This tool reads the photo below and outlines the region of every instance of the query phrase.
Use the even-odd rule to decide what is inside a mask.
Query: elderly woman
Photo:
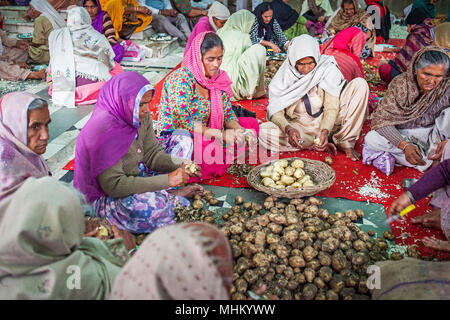
[[[271,3],[262,3],[256,7],[254,12],[256,19],[254,23],[250,32],[250,37],[252,44],[259,44],[270,49],[268,53],[270,54],[277,53],[287,50],[289,45],[289,41],[283,32],[277,20],[273,18],[274,12]]]
[[[227,168],[234,160],[233,154],[235,145],[244,142],[244,128],[255,130],[248,133],[252,135],[258,132],[258,124],[255,118],[237,118],[230,103],[231,89],[231,81],[226,72],[220,70],[223,53],[223,44],[219,37],[213,32],[208,32],[197,35],[182,62],[182,67],[175,71],[165,80],[160,105],[158,121],[158,131],[160,135],[179,129],[189,130],[194,136],[194,161],[202,167],[202,180],[221,175],[226,172]]]
[[[423,49],[415,54],[406,72],[398,76],[391,82],[385,95],[372,117],[371,130],[365,137],[365,145],[363,151],[363,162],[370,163],[387,174],[392,173],[395,162],[405,166],[416,168],[421,171],[425,171],[432,165],[432,161],[426,158],[436,147],[439,142],[450,137],[450,101],[449,71],[450,63],[449,58],[441,48],[430,46]]]
[[[321,45],[321,54],[334,57],[345,79],[349,82],[354,79],[359,77],[364,78],[364,74],[360,58],[360,56],[366,42],[366,34],[356,27],[350,27],[340,32],[334,37]]]
[[[288,4],[288,0],[274,0],[270,3],[273,9],[273,13],[274,19],[278,22],[286,37],[290,40],[299,35],[309,33],[306,27],[307,19],[301,15]]]
[[[439,144],[435,153],[429,156],[429,160],[443,160],[438,165],[425,173],[422,177],[397,199],[393,203],[389,209],[389,215],[398,215],[404,209],[410,205],[433,193],[435,193],[430,204],[438,209],[431,213],[411,219],[411,223],[421,224],[425,227],[429,227],[441,229],[449,241],[443,241],[427,237],[423,241],[425,245],[431,248],[450,252],[450,147],[449,140],[445,140]]]
[[[426,17],[424,10],[419,8],[410,13],[406,19],[407,29],[409,33],[404,46],[398,53],[394,60],[390,60],[387,62],[380,62],[379,73],[381,79],[388,83],[398,75],[406,71],[412,58],[416,52],[423,48],[433,44],[433,25],[430,19]]]
[[[335,34],[349,27],[354,26],[359,28],[366,34],[368,39],[361,56],[364,59],[372,55],[373,55],[374,46],[376,42],[376,33],[370,14],[361,8],[357,0],[343,0],[340,7],[327,22],[326,29],[333,34]]]
[[[306,149],[313,149],[319,151],[328,150],[335,154],[336,146],[345,153],[347,157],[354,161],[360,160],[360,155],[353,149],[361,133],[363,124],[366,118],[369,90],[367,82],[361,78],[356,78],[347,84],[334,58],[320,54],[318,41],[308,35],[303,35],[294,39],[288,51],[288,57],[282,65],[269,85],[269,104],[267,110],[267,119],[271,121],[262,124],[260,130],[260,142],[263,147],[276,152],[295,151]],[[319,141],[314,142],[317,137]]]
[[[42,155],[45,153],[49,138],[48,129],[48,125],[50,122],[50,116],[47,103],[38,96],[30,93],[22,92],[15,92],[4,95],[0,99],[0,164],[0,200],[17,190],[29,176],[37,178],[50,175],[49,169]]]
[[[27,52],[29,45],[27,41],[8,38],[5,32],[0,28],[0,79],[14,81],[32,79],[45,79],[45,70],[32,72],[26,62],[28,58],[28,52]],[[0,12],[0,26],[3,21],[3,17]]]
[[[302,7],[301,14],[307,21],[306,25],[311,35],[318,35],[323,33],[325,25],[328,20],[333,13],[329,0],[304,0]]]
[[[163,228],[156,231],[147,237],[133,258],[128,262],[115,280],[110,299],[117,300],[131,299],[144,300],[230,300],[230,292],[232,285],[233,261],[229,242],[222,232],[212,225],[204,223],[182,223]]]
[[[194,38],[199,34],[205,32],[212,31],[216,32],[225,25],[230,16],[230,12],[226,6],[217,1],[215,1],[211,6],[208,12],[208,17],[202,17],[195,26],[189,38],[185,49],[185,53],[188,52]]]
[[[61,15],[49,4],[47,0],[32,0],[30,4],[29,13],[30,16],[35,19],[34,24],[33,38],[28,49],[28,62],[36,64],[48,64],[50,59],[48,40],[49,36],[52,31],[66,26],[65,22]]]
[[[96,238],[83,238],[85,227],[82,203],[78,194],[70,187],[54,178],[46,177],[37,179],[31,176],[17,191],[0,201],[0,288],[0,299],[62,300],[67,299],[105,299],[109,297],[114,280],[129,257],[121,239],[103,241]]]
[[[120,43],[119,39],[116,37],[116,33],[110,16],[106,11],[102,10],[99,0],[83,0],[82,5],[88,12],[92,22],[92,27],[98,32],[102,34],[106,37],[112,48],[115,54],[114,61],[120,63],[124,56],[125,49]]]
[[[148,106],[153,97],[154,89],[144,77],[134,72],[126,72],[115,76],[102,87],[92,115],[82,130],[77,140],[75,159],[74,186],[82,192],[93,205],[97,216],[104,218],[120,229],[135,233],[148,233],[162,226],[174,223],[174,208],[177,204],[186,205],[190,202],[186,198],[202,192],[201,186],[191,186],[181,189],[167,191],[167,189],[182,186],[192,173],[181,164],[192,157],[192,140],[189,133],[179,130],[173,134],[163,146],[171,155],[161,149],[155,136]]]
[[[116,33],[116,37],[126,40],[130,38],[132,34],[143,31],[152,21],[152,13],[149,8],[139,5],[136,0],[99,0],[101,6],[109,15],[112,21]],[[124,27],[124,25],[134,25],[132,28]]]
[[[265,90],[264,77],[266,66],[266,50],[262,45],[258,44],[253,45],[250,38],[249,33],[255,20],[255,16],[247,10],[241,10],[231,15],[223,28],[217,32],[224,44],[225,50],[221,67],[229,75],[232,82],[232,95],[231,100],[236,101],[246,99],[258,99],[266,94]]]
[[[106,81],[110,79],[112,75],[123,72],[122,68],[118,64],[114,62],[114,52],[105,36],[95,30],[91,25],[91,20],[87,11],[82,7],[74,6],[68,10],[67,27],[62,28],[55,30],[51,33],[49,38],[50,54],[50,66],[51,72],[47,80],[50,84],[49,94],[51,95],[54,104],[63,105],[71,107],[78,105],[95,103],[100,90]]]

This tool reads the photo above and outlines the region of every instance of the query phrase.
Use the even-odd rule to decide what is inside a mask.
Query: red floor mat
[[[405,178],[419,178],[422,174],[414,169],[403,167],[396,167],[393,174],[389,177],[379,171],[372,166],[364,165],[360,162],[353,162],[345,157],[344,153],[339,153],[333,160],[332,168],[336,171],[336,182],[332,187],[317,194],[318,196],[331,197],[341,197],[358,201],[368,201],[384,205],[386,211],[391,204],[403,191],[401,181]],[[431,199],[427,198],[416,203],[416,209],[409,214],[403,223],[395,222],[391,223],[391,228],[396,238],[396,244],[404,245],[418,244],[421,255],[433,255],[437,258],[443,260],[450,260],[450,254],[440,253],[420,245],[417,241],[425,236],[433,236],[439,239],[445,240],[444,234],[439,230],[434,230],[410,224],[410,219],[431,210],[428,204]],[[256,113],[259,120],[265,122],[268,98],[256,100],[246,100],[233,103]],[[237,178],[228,174],[203,182],[205,184],[228,187],[249,187],[245,178]],[[383,198],[379,197],[375,198],[361,195],[357,191],[372,180],[375,179],[379,185],[379,189],[389,197]],[[158,118],[158,106],[164,81],[167,76],[155,86],[155,95],[150,106],[150,112],[154,120]],[[284,153],[279,156],[283,158],[295,156],[319,160],[323,160],[327,154],[314,151],[303,151],[301,152]],[[390,53],[376,53],[374,58],[370,58],[365,61],[372,65],[376,65],[382,57],[388,59],[392,58]],[[398,46],[403,46],[404,40],[394,39],[388,43]],[[73,170],[73,159],[62,169],[67,170]],[[364,135],[362,135],[356,148],[361,153],[361,147]],[[381,85],[374,88],[370,91],[385,90],[385,86]],[[365,135],[369,130],[369,120],[364,127]]]

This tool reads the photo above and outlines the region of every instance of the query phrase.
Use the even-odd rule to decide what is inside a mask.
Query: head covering
[[[0,199],[2,199],[16,190],[22,185],[27,178],[32,177],[41,177],[49,175],[49,169],[47,164],[43,157],[37,154],[27,147],[28,109],[31,102],[40,97],[34,94],[23,92],[13,92],[5,95],[0,98]]]
[[[154,90],[146,78],[134,72],[125,72],[111,78],[101,89],[92,116],[81,131],[77,139],[75,157],[74,186],[86,196],[90,203],[105,195],[97,180],[98,175],[118,162],[128,151],[137,134],[140,125],[139,120],[139,105],[143,95],[150,90]]]
[[[282,0],[272,0],[274,1],[270,2],[274,12],[274,18],[280,25],[283,31],[287,30],[288,29],[293,25],[295,24],[298,19],[299,15],[299,13],[290,6],[287,4]]]
[[[211,113],[209,127],[222,130],[223,126],[223,115],[222,94],[222,90],[232,96],[231,84],[232,83],[226,72],[222,70],[215,76],[211,78],[206,78],[202,60],[201,47],[204,38],[206,34],[210,33],[214,34],[214,32],[204,32],[195,37],[189,50],[185,53],[182,64],[185,67],[194,75],[196,81],[202,86],[210,90],[211,104]]]
[[[302,15],[311,10],[315,16],[330,16],[333,14],[333,10],[329,1],[330,0],[304,0],[303,3],[302,7],[301,14]],[[278,0],[281,1],[283,0]]]
[[[430,0],[415,0],[411,9],[411,12],[418,8],[422,8],[428,18],[434,18],[435,16],[435,5],[430,3]]]
[[[132,259],[126,265],[115,281],[110,299],[169,300],[222,300],[229,299],[229,294],[232,282],[232,257],[229,243],[223,233],[212,225],[204,223],[182,223],[158,229],[148,236]]]
[[[449,85],[449,70],[445,77],[437,87],[424,95],[420,96],[420,90],[417,84],[415,68],[422,55],[428,51],[439,51],[445,53],[445,51],[436,46],[430,46],[424,48],[415,54],[408,67],[407,71],[395,77],[389,85],[388,89],[383,99],[374,113],[373,113],[371,125],[372,130],[387,126],[402,124],[422,116],[434,102],[445,94]]]
[[[15,192],[0,202],[0,288],[0,299],[104,299],[108,298],[115,277],[129,257],[121,239],[105,242],[95,238],[83,238],[85,227],[81,201],[76,191],[67,184],[50,177],[30,178]],[[69,288],[70,284],[75,286],[77,281],[70,281],[70,276],[76,272],[75,265],[80,268],[79,288]]]
[[[63,18],[47,0],[31,0],[30,4],[34,9],[42,13],[42,15],[46,17],[50,21],[52,25],[54,30],[65,27],[67,25],[66,24]]]
[[[274,10],[273,9],[270,3],[264,2],[263,2],[256,7],[253,13],[254,13],[258,22],[258,37],[263,37],[264,35],[264,40],[270,41],[272,37],[273,32],[273,28],[274,18],[272,18],[270,22],[268,24],[264,23],[262,16],[263,13],[270,10]],[[266,33],[264,34],[264,29]]]
[[[351,26],[355,26],[356,24],[360,23],[366,27],[366,21],[370,16],[370,14],[361,8],[357,0],[352,0],[355,8],[355,14],[352,16],[347,16],[344,10],[344,4],[342,1],[340,8],[337,10],[332,18],[331,17],[328,24],[327,22],[327,28],[336,30],[338,32]]]
[[[446,22],[441,24],[434,28],[435,40],[436,44],[442,48],[449,54],[450,52],[450,22]]]
[[[239,31],[245,34],[249,34],[254,23],[256,18],[254,14],[247,10],[243,9],[233,13],[222,28],[218,30],[217,34],[218,33],[220,37],[230,31]]]
[[[412,11],[411,12],[406,19],[405,22],[408,25],[413,25],[422,24],[427,17],[427,15],[424,9],[422,8],[417,8]]]
[[[228,8],[221,3],[217,1],[215,1],[208,10],[208,16],[211,26],[215,32],[219,29],[218,28],[214,22],[213,17],[220,20],[227,20],[230,16],[230,12]]]
[[[267,110],[268,120],[276,113],[290,106],[301,98],[317,85],[330,94],[339,98],[342,89],[346,82],[333,56],[321,55],[317,40],[308,35],[302,35],[293,39],[288,49],[288,57],[281,66],[269,85],[269,104]],[[306,75],[301,74],[296,68],[296,61],[306,57],[312,57],[316,62],[316,67]]]
[[[114,59],[115,55],[113,49],[104,35],[96,31],[91,25],[91,20],[87,11],[82,7],[75,6],[68,10],[68,16],[67,27],[52,31],[49,37],[50,64],[52,72],[53,89],[52,94],[52,99],[55,104],[74,107],[75,103],[76,76],[94,81],[108,81],[111,77],[110,72],[114,67]]]
[[[103,34],[103,18],[106,12],[107,11],[102,10],[102,8],[99,0],[82,0],[81,5],[83,8],[86,2],[87,1],[91,1],[97,4],[97,14],[92,20],[92,27],[98,32]]]
[[[327,42],[322,45],[321,50],[322,54],[326,54],[328,48],[341,52],[353,59],[360,70],[362,77],[364,74],[360,58],[361,53],[363,48],[366,41],[365,33],[356,27],[350,27],[340,32],[334,37]],[[354,42],[354,39],[357,37],[361,38],[361,41]],[[344,72],[341,67],[342,72]]]

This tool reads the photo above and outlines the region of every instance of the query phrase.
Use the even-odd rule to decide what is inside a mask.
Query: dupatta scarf
[[[430,46],[424,48],[415,54],[408,67],[407,71],[395,77],[389,85],[388,89],[383,99],[372,116],[371,129],[374,130],[387,126],[393,126],[405,123],[417,118],[423,115],[435,101],[444,95],[449,85],[449,70],[445,77],[437,87],[424,95],[420,95],[420,90],[416,80],[415,69],[419,60],[424,53],[428,51],[440,51],[445,53],[444,50],[436,46]]]
[[[97,180],[98,175],[118,162],[128,151],[133,141],[136,137],[140,126],[139,117],[139,105],[143,95],[150,90],[154,90],[147,79],[137,73],[131,72],[125,72],[115,76],[104,85],[99,94],[92,116],[81,131],[77,139],[75,155],[74,186],[86,196],[88,201],[92,202],[105,195]]]
[[[0,100],[0,200],[17,190],[25,181],[28,177],[35,177],[37,178],[47,176],[50,174],[48,165],[42,156],[37,154],[27,147],[28,108],[32,101],[40,97],[31,93],[23,92],[13,92],[2,96]]]
[[[196,81],[202,86],[210,90],[211,106],[211,113],[209,125],[212,128],[222,130],[224,121],[223,116],[222,91],[228,93],[231,97],[232,95],[231,85],[232,83],[226,72],[222,70],[215,76],[210,78],[206,77],[202,61],[201,48],[205,35],[209,33],[215,33],[213,32],[205,32],[197,35],[194,39],[191,46],[184,56],[182,64],[185,67],[194,75]]]

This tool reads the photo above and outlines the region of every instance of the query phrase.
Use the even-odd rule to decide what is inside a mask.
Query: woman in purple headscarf
[[[153,130],[153,122],[149,114],[148,105],[153,98],[154,89],[144,77],[134,72],[126,72],[115,76],[102,87],[92,115],[77,139],[75,159],[74,186],[82,192],[93,205],[97,216],[104,218],[117,227],[135,233],[148,233],[162,226],[175,223],[174,209],[176,205],[186,206],[190,202],[184,197],[190,197],[203,192],[203,187],[196,185],[189,186],[182,189],[168,189],[184,185],[192,174],[185,166],[191,159],[193,148],[193,141],[189,132],[182,130],[178,130],[160,146]]]
[[[111,19],[108,13],[102,10],[99,0],[82,0],[82,5],[88,12],[92,20],[92,25],[95,30],[102,34],[107,38],[113,49],[115,53],[115,57],[114,60],[119,63],[123,59],[125,50],[123,46],[121,46],[122,39],[117,39],[115,30]]]

